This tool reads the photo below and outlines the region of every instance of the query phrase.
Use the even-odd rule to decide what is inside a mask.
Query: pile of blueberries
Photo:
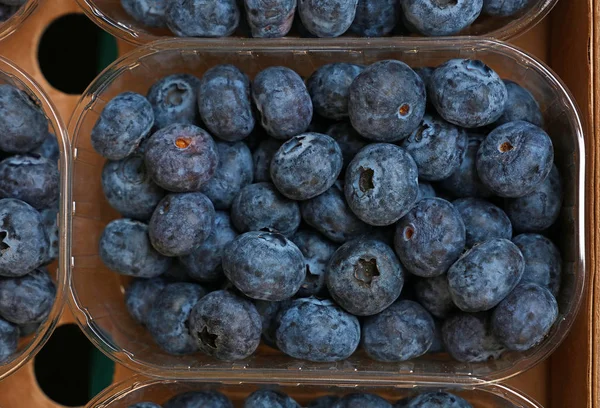
[[[413,69],[397,59],[380,61],[366,67],[345,62],[322,65],[305,82],[294,70],[276,65],[262,70],[252,81],[234,65],[216,65],[199,78],[183,73],[159,79],[145,96],[125,91],[107,103],[91,134],[92,146],[107,160],[102,173],[102,187],[109,204],[126,217],[112,221],[105,227],[98,249],[107,268],[135,278],[125,292],[125,303],[133,319],[144,325],[160,348],[173,355],[200,352],[228,362],[252,356],[262,340],[292,357],[317,362],[339,361],[350,357],[359,346],[377,361],[397,362],[444,350],[461,362],[480,362],[499,357],[506,350],[525,351],[541,343],[559,316],[556,298],[561,284],[561,254],[545,234],[558,218],[562,203],[561,180],[555,165],[552,141],[543,129],[541,109],[531,93],[514,82],[504,81],[480,60],[452,59],[436,68]]]
[[[427,36],[445,36],[457,34],[477,20],[480,15],[495,18],[515,18],[531,5],[535,0],[250,0],[120,0],[124,10],[139,23],[151,28],[168,28],[174,35],[182,37],[221,37],[233,35],[242,23],[244,10],[250,36],[257,38],[267,38],[282,37],[288,34],[296,18],[299,33],[306,37],[337,37],[347,33],[364,37],[380,37],[392,34],[408,35],[412,33]]]
[[[56,137],[50,133],[48,119],[27,93],[8,84],[0,84],[0,91],[0,211],[0,364],[8,362],[16,354],[19,338],[33,333],[46,320],[52,308],[56,293],[56,287],[45,266],[53,262],[58,256],[58,214],[60,177],[58,167],[59,149]]]
[[[384,408],[472,408],[471,404],[461,397],[448,392],[440,391],[436,392],[425,392],[415,396],[403,398],[393,405],[378,395],[367,393],[351,393],[342,397],[330,395],[318,398],[308,403],[307,408],[353,408],[357,407]],[[192,391],[176,395],[161,406],[152,402],[141,402],[130,406],[127,408],[187,408],[200,407],[223,408],[234,408],[231,400],[218,391]],[[267,389],[262,389],[250,394],[244,402],[243,408],[302,408],[295,400],[280,391]]]

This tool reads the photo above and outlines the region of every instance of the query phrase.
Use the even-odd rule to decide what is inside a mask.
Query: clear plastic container
[[[86,15],[102,28],[113,35],[126,41],[138,45],[166,37],[175,37],[168,29],[159,29],[147,27],[133,19],[123,8],[120,0],[77,0]],[[509,17],[491,17],[481,16],[469,27],[462,31],[458,35],[488,37],[503,40],[507,40],[517,37],[530,29],[542,20],[551,10],[558,0],[529,0],[529,6],[519,14]],[[248,37],[248,31],[243,28],[239,28],[234,35]],[[288,37],[297,37],[298,33],[293,28]],[[242,11],[242,19],[245,19],[245,11]],[[348,32],[344,37],[352,35]],[[435,37],[430,39],[435,42]]]
[[[79,101],[69,126],[74,148],[73,175],[72,308],[78,322],[92,342],[114,360],[136,371],[163,378],[257,381],[267,378],[271,381],[304,381],[342,383],[387,383],[408,382],[445,383],[449,382],[471,384],[504,379],[526,370],[550,355],[566,336],[580,306],[586,277],[584,265],[584,149],[582,123],[573,99],[560,80],[543,64],[516,48],[493,40],[416,40],[408,42],[391,39],[372,40],[368,45],[361,41],[333,40],[329,42],[295,41],[293,47],[286,41],[254,41],[245,43],[231,40],[197,41],[187,39],[156,42],[136,49],[107,68],[90,86]],[[402,60],[414,67],[437,65],[456,57],[481,59],[506,78],[525,85],[540,102],[547,129],[554,143],[557,164],[564,179],[565,198],[555,237],[563,255],[563,288],[559,297],[560,316],[547,338],[537,347],[525,353],[507,352],[501,359],[477,364],[458,363],[445,356],[429,355],[403,363],[382,363],[371,360],[359,352],[347,360],[332,364],[318,364],[293,359],[265,346],[260,348],[253,357],[234,363],[221,362],[203,355],[173,356],[160,350],[143,327],[132,320],[126,310],[123,297],[125,279],[105,267],[98,256],[98,243],[105,224],[119,216],[105,201],[100,182],[103,159],[91,147],[90,132],[106,103],[116,95],[126,90],[145,94],[152,84],[165,75],[186,72],[200,76],[215,64],[228,63],[236,65],[251,77],[268,66],[281,65],[289,67],[306,77],[321,65],[332,62],[350,62],[364,64],[390,58]]]
[[[68,208],[70,204],[70,160],[71,150],[65,126],[56,109],[44,92],[27,74],[7,59],[0,57],[0,84],[8,83],[26,92],[43,110],[48,119],[49,129],[57,138],[60,150],[59,170],[60,174],[60,209],[58,218],[60,251],[58,261],[47,267],[56,284],[57,291],[54,305],[47,319],[38,329],[36,333],[20,339],[17,354],[4,365],[0,364],[0,380],[14,372],[30,359],[35,356],[49,338],[60,318],[64,306],[68,281],[69,270],[66,264],[71,255],[67,244],[70,233],[70,218],[71,214]]]
[[[242,407],[244,399],[255,390],[262,388],[276,389],[288,394],[304,407],[312,400],[325,395],[336,395],[341,396],[355,392],[367,392],[377,394],[393,403],[402,398],[428,391],[447,391],[460,396],[472,404],[474,408],[543,408],[539,404],[530,398],[505,385],[492,385],[484,387],[472,388],[467,387],[455,388],[416,386],[406,384],[395,387],[383,387],[379,386],[365,387],[347,387],[336,385],[321,386],[289,384],[283,384],[276,386],[264,384],[211,384],[196,382],[182,382],[159,380],[149,380],[139,376],[135,376],[125,381],[114,385],[103,391],[87,404],[87,408],[127,408],[131,405],[142,401],[162,404],[172,397],[180,393],[191,391],[214,390],[220,391],[231,399],[235,407]]]
[[[0,22],[0,40],[4,39],[16,31],[20,27],[27,17],[31,15],[38,5],[40,0],[28,0],[24,5],[19,8],[17,12],[4,22]]]

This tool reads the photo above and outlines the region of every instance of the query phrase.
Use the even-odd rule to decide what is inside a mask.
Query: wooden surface
[[[552,408],[580,408],[593,407],[592,398],[596,403],[600,397],[597,387],[592,387],[592,377],[597,385],[600,380],[597,365],[592,365],[588,357],[592,352],[591,329],[591,306],[586,304],[569,338],[554,356],[528,372],[511,379],[509,383],[535,399],[545,406]],[[574,93],[584,113],[590,113],[593,99],[589,81],[591,77],[587,54],[592,0],[561,1],[548,19],[514,43],[552,65]],[[19,31],[0,44],[0,54],[12,60],[25,70],[44,88],[59,110],[66,123],[79,97],[64,94],[52,87],[44,78],[37,61],[37,45],[44,30],[53,20],[62,15],[78,11],[78,6],[74,0],[45,0]],[[37,385],[33,371],[33,364],[30,362],[18,372],[0,383],[0,408],[54,408],[58,406],[45,396]],[[594,163],[597,153],[590,138],[588,145],[588,174],[596,175],[595,180],[599,180]],[[596,248],[596,241],[590,237],[588,241],[589,271],[595,269],[596,256],[590,248]],[[132,373],[121,367],[116,367],[115,381],[129,377]],[[74,322],[70,312],[66,309],[60,324]],[[588,203],[592,209],[596,202],[594,194],[589,194]],[[119,43],[119,49],[121,53],[131,49],[130,45]],[[595,213],[588,220],[588,225],[596,229]],[[588,191],[598,191],[595,181],[588,184]],[[600,346],[596,343],[594,347],[594,359],[598,356]],[[596,75],[593,80],[599,85],[600,78]],[[594,36],[594,46],[600,46]],[[593,328],[600,332],[597,323]],[[597,106],[595,114],[600,115]],[[592,126],[591,116],[588,125]]]

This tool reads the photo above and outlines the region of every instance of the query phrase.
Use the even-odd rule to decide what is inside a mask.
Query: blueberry
[[[554,158],[552,142],[547,134],[540,128],[525,121],[518,121],[505,124],[497,128],[488,135],[481,144],[478,152],[476,161],[477,171],[483,183],[498,196],[505,197],[522,197],[530,193],[543,182],[551,171]]]
[[[337,142],[342,152],[343,160],[343,169],[345,169],[357,153],[368,144],[367,140],[363,139],[357,131],[352,127],[350,123],[344,122],[339,122],[329,127],[326,132],[330,136]]]
[[[43,323],[41,322],[39,323],[32,323],[18,326],[19,328],[19,336],[22,338],[27,337],[35,333],[36,333]]]
[[[450,317],[444,321],[442,328],[442,334],[444,345],[446,350],[455,360],[466,363],[485,362],[491,359],[497,359],[504,353],[505,349],[492,333],[490,318],[486,313],[479,313],[473,314],[460,312]]]
[[[300,405],[290,397],[281,392],[273,390],[262,389],[254,392],[248,396],[244,403],[244,408],[300,408]]]
[[[171,283],[161,290],[153,303],[147,316],[146,325],[154,340],[160,348],[170,354],[178,355],[192,353],[197,351],[197,343],[194,335],[188,331],[188,319],[193,308],[203,296],[207,293],[201,286],[193,283]]]
[[[448,269],[459,257],[465,246],[465,226],[459,213],[451,203],[439,198],[420,200],[397,224],[394,244],[397,255],[410,272],[420,277],[434,277],[444,274]]]
[[[17,277],[25,275],[41,265],[47,259],[49,242],[45,232],[42,218],[39,212],[25,202],[15,199],[0,199],[0,276],[11,277]]]
[[[248,77],[233,65],[218,65],[205,72],[201,80],[198,92],[198,104],[201,117],[211,134],[223,140],[232,142],[244,139],[252,132],[255,124],[250,97],[250,81]]]
[[[17,155],[6,158],[0,162],[0,198],[15,198],[26,202],[37,209],[48,208],[58,200],[60,179],[58,169],[56,163],[37,155]]]
[[[0,4],[0,22],[2,22],[6,21],[10,18],[20,9],[20,5],[14,5]]]
[[[296,300],[281,314],[276,332],[276,339],[278,348],[291,357],[316,362],[331,362],[343,360],[351,356],[359,345],[360,337],[360,325],[358,319],[354,316],[349,314],[329,300],[318,300],[314,298],[303,298]]]
[[[36,154],[49,160],[54,163],[58,162],[60,158],[60,150],[57,139],[55,135],[49,132],[48,131],[44,140],[40,146],[30,152],[32,154]]]
[[[307,88],[311,97],[315,112],[324,117],[329,119],[338,120],[348,117],[348,102],[349,88],[353,81],[363,71],[363,66],[347,63],[332,63],[324,65],[319,68],[311,75],[307,81]]]
[[[226,396],[219,392],[210,390],[212,391],[194,391],[182,393],[175,396],[168,400],[163,406],[163,408],[233,408],[233,404]]]
[[[419,181],[419,185],[418,186],[419,188],[417,200],[415,204],[424,199],[431,198],[436,198],[437,196],[436,192],[434,188],[430,183],[423,181]]]
[[[509,122],[518,121],[527,121],[539,127],[543,127],[543,117],[538,103],[530,92],[516,83],[509,80],[503,80],[507,90],[508,98],[506,102],[504,113],[494,124],[496,127]]]
[[[471,404],[459,396],[446,392],[439,391],[437,392],[426,392],[419,395],[414,398],[408,403],[407,408],[473,408]]]
[[[308,127],[312,119],[313,109],[311,98],[301,77],[291,69],[283,67],[270,67],[257,74],[252,84],[252,98],[261,116],[261,124],[269,135],[277,139],[286,140],[305,131]]]
[[[427,36],[448,36],[456,34],[473,23],[481,13],[483,4],[483,0],[401,0],[402,9],[404,18],[420,33]]]
[[[460,214],[465,225],[466,231],[466,246],[470,247],[494,238],[499,238],[512,239],[512,226],[508,217],[502,209],[484,200],[475,198],[464,198],[453,201],[453,204]]]
[[[358,408],[362,407],[375,408],[391,408],[392,406],[386,400],[379,396],[374,394],[366,393],[352,393],[346,395],[338,400],[336,403],[331,406],[331,408]]]
[[[558,306],[555,298],[549,290],[535,283],[525,282],[516,287],[498,306],[494,311],[492,317],[492,331],[503,345],[510,350],[519,351],[529,350],[541,342],[549,332],[558,317]]]
[[[161,277],[148,279],[142,278],[135,278],[129,285],[125,291],[125,303],[127,310],[133,319],[142,324],[146,324],[152,306],[160,293],[167,285],[167,281]]]
[[[433,342],[428,351],[429,354],[440,353],[445,352],[442,336],[442,328],[441,321],[434,319],[435,323],[435,330]]]
[[[357,239],[344,244],[333,254],[327,266],[326,280],[327,286],[334,300],[347,311],[357,316],[367,316],[377,314],[392,304],[399,296],[404,283],[404,270],[392,249],[381,241]]]
[[[154,122],[154,114],[150,102],[142,95],[131,92],[124,92],[115,97],[107,103],[92,130],[91,135],[92,147],[102,156],[111,160],[120,160],[133,153],[152,129]]]
[[[292,297],[300,288],[305,278],[305,261],[302,253],[296,245],[279,233],[263,231],[253,231],[240,235],[224,248],[222,262],[225,275],[245,295],[254,299],[280,301]]]
[[[276,330],[280,315],[291,304],[291,300],[287,300],[276,302],[256,300],[254,302],[257,311],[261,317],[262,327],[262,338],[268,346],[276,348]]]
[[[282,194],[291,199],[298,200],[305,200],[316,197],[330,188],[335,182],[342,169],[343,159],[341,149],[334,139],[326,135],[315,133],[305,133],[294,137],[283,144],[272,158],[270,172],[274,185]]]
[[[328,396],[323,396],[311,401],[307,406],[307,408],[331,408],[335,403],[339,401],[340,398],[336,396],[330,395],[326,395]]]
[[[355,17],[358,0],[298,0],[298,12],[301,20],[304,26],[309,32],[318,37],[337,37],[345,33],[351,25]]]
[[[191,278],[187,267],[183,265],[180,257],[172,262],[170,268],[160,277],[165,279],[168,282],[195,282],[196,280]],[[219,271],[220,275],[223,274]]]
[[[109,204],[115,209],[124,217],[145,221],[149,220],[156,207],[165,194],[165,191],[155,183],[149,176],[142,156],[135,154],[124,159],[117,161],[106,161],[102,171],[102,186],[104,194]]]
[[[230,36],[235,31],[239,24],[240,18],[240,12],[236,0],[172,0],[167,3],[165,15],[167,26],[174,34],[180,37],[223,37]]]
[[[6,320],[19,325],[35,323],[39,323],[45,320],[49,314],[54,302],[56,294],[56,287],[45,268],[39,268],[22,277],[6,278],[0,279],[0,316]]]
[[[426,103],[426,93],[424,84],[420,77],[407,65],[401,61],[387,60],[375,63],[367,67],[356,78],[350,86],[348,106],[349,115],[352,125],[363,137],[377,141],[388,142],[398,141],[404,139],[416,129],[424,116]]]
[[[305,201],[301,203],[301,210],[304,221],[334,242],[341,243],[368,232],[371,227],[355,216],[344,199],[343,187],[341,183],[335,183],[331,188],[322,194],[310,200]]]
[[[480,145],[484,138],[484,136],[473,134],[468,134],[468,147],[458,169],[451,174],[448,178],[441,180],[440,185],[445,191],[457,197],[476,197],[485,198],[492,195],[491,191],[482,183],[477,172],[476,165],[476,158]]]
[[[27,93],[7,84],[0,84],[0,133],[2,136],[0,139],[0,150],[10,153],[25,153],[37,148],[43,143],[48,132],[48,121],[42,110]],[[91,137],[94,138],[93,132]]]
[[[202,129],[193,125],[175,124],[166,127],[156,132],[151,136],[146,145],[145,158],[146,170],[158,185],[170,191],[178,192],[197,191],[213,177],[218,166],[218,155],[216,145],[211,136]]]
[[[411,156],[402,149],[392,144],[377,143],[369,145],[361,150],[350,163],[346,171],[345,182],[345,196],[349,206],[360,219],[371,225],[380,226],[391,225],[401,218],[413,207],[418,195],[418,174],[417,167]]]
[[[403,141],[401,145],[414,159],[418,168],[419,177],[425,180],[434,181],[445,179],[458,169],[464,157],[468,144],[468,138],[465,131],[447,122],[436,115],[426,114],[418,128],[413,131],[410,136]]]
[[[211,235],[200,245],[195,248],[190,254],[180,257],[180,261],[185,267],[190,277],[201,282],[207,282],[216,281],[223,277],[223,273],[221,267],[221,260],[223,251],[226,245],[234,239],[238,235],[231,223],[230,216],[226,212],[216,211]]]
[[[408,300],[403,300],[395,303],[380,313],[365,319],[362,330],[362,345],[369,356],[377,361],[392,362],[406,361],[420,356],[426,353],[432,344],[435,333],[435,323],[430,314],[418,303]]]
[[[154,111],[155,125],[159,129],[176,123],[185,124],[196,124],[198,115],[197,90],[200,84],[199,79],[192,75],[186,74],[175,74],[164,77],[152,85],[148,92],[147,97]]]
[[[554,224],[558,218],[562,205],[563,194],[562,193],[562,184],[558,170],[555,165],[552,168],[546,179],[532,191],[523,197],[507,199],[505,203],[505,210],[512,223],[514,230],[522,232],[539,232],[545,230]]]
[[[197,247],[205,242],[212,232],[215,219],[215,210],[210,200],[203,193],[183,193],[181,194],[170,194],[161,200],[149,221],[148,230],[150,240],[155,249],[166,256],[180,256],[189,254]]]
[[[393,406],[393,408],[407,408],[408,406],[408,405],[412,399],[411,397],[406,397],[396,401],[396,402]]]
[[[233,202],[231,210],[231,218],[234,225],[239,232],[256,231],[266,228],[271,228],[278,231],[287,236],[293,234],[297,229],[300,224],[300,210],[298,204],[294,201],[288,199],[279,193],[275,187],[270,183],[263,182],[249,185],[243,188]]]
[[[282,144],[280,141],[270,138],[269,139],[262,141],[252,153],[254,174],[254,182],[271,182],[270,169],[271,162],[273,157]]]
[[[8,362],[11,358],[17,351],[19,336],[19,327],[1,318],[0,319],[0,363],[4,363]]]
[[[152,246],[148,234],[148,226],[141,222],[128,219],[118,219],[111,222],[106,226],[100,239],[99,248],[99,254],[102,261],[108,268],[120,274],[137,277],[148,278],[156,277],[167,271],[171,263],[171,259],[162,255]]]
[[[219,290],[211,293],[202,298],[193,308],[189,318],[189,326],[191,335],[195,337],[200,351],[220,360],[229,361],[241,360],[252,355],[259,345],[262,331],[261,318],[252,302],[237,296],[225,290]]]
[[[477,245],[461,256],[448,271],[449,288],[454,302],[461,310],[468,312],[475,312],[488,310],[493,308],[509,294],[519,282],[523,274],[525,264],[523,256],[517,246],[507,239],[500,239],[496,238]]]
[[[397,19],[400,9],[400,3],[396,0],[358,0],[354,21],[348,30],[354,34],[364,37],[381,37],[390,34],[396,26]]]
[[[252,37],[259,38],[269,38],[284,37],[291,29],[296,9],[297,0],[244,0],[246,15],[251,31]]]
[[[212,202],[217,210],[225,210],[230,208],[234,198],[238,195],[242,188],[253,182],[253,165],[252,154],[246,145],[242,142],[232,144],[220,142],[217,142],[217,148],[219,159],[219,165],[213,177],[202,187],[201,192],[205,194]]]
[[[445,318],[456,309],[449,290],[448,279],[446,274],[444,274],[439,276],[430,278],[421,278],[417,280],[414,285],[414,290],[416,298],[423,307],[434,316],[438,318]]]
[[[163,408],[159,405],[151,402],[141,402],[129,406],[128,408]]]
[[[163,0],[121,0],[121,4],[124,10],[135,20],[145,26],[156,28],[161,28],[166,27],[165,14],[167,2]]]
[[[506,102],[508,97],[506,87],[496,72],[479,60],[457,59],[452,59],[441,65],[434,71],[428,84],[428,95],[439,114],[447,121],[466,128],[475,128],[491,124],[500,118],[504,111]],[[461,0],[460,4],[466,2]]]
[[[561,283],[562,263],[561,255],[559,250],[552,241],[542,235],[534,234],[522,234],[513,238],[513,243],[515,243],[522,253],[525,261],[525,267],[521,282],[534,282],[541,286],[548,288],[555,297],[558,295]]]
[[[483,13],[490,16],[497,17],[503,17],[512,16],[525,9],[530,2],[527,0],[483,0]]]
[[[291,239],[293,243],[297,245],[304,257],[305,261],[305,274],[304,281],[296,295],[300,297],[307,297],[321,294],[325,287],[325,278],[327,265],[332,255],[337,250],[337,245],[328,240],[318,233],[313,231],[306,230],[302,230],[295,233]]]

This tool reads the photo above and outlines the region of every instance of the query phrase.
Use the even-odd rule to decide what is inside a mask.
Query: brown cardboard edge
[[[592,341],[599,329],[594,317],[598,314],[594,288],[597,278],[595,273],[597,261],[596,251],[598,247],[597,233],[597,218],[600,214],[596,207],[598,199],[598,183],[600,176],[596,163],[599,159],[596,144],[598,137],[594,132],[596,120],[600,115],[600,107],[596,106],[596,92],[600,92],[600,85],[595,58],[600,28],[593,23],[600,14],[600,3],[593,0],[581,1],[569,1],[563,0],[558,3],[551,16],[552,20],[550,42],[550,64],[570,89],[582,112],[586,134],[586,223],[587,231],[586,238],[588,279],[585,299],[578,317],[567,339],[553,355],[550,362],[550,408],[573,408],[596,407],[600,403],[598,388],[594,385],[599,383],[599,368],[597,359],[600,347]]]

